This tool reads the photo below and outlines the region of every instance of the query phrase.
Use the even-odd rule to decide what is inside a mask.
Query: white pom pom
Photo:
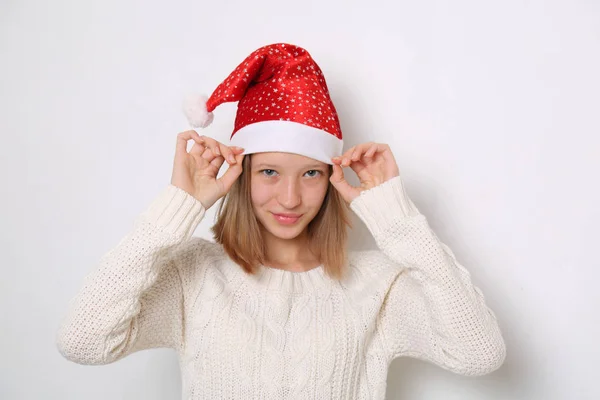
[[[188,95],[184,98],[183,105],[183,110],[191,126],[195,128],[204,128],[210,125],[213,120],[213,113],[207,111],[206,103],[208,99],[207,96],[201,95]]]

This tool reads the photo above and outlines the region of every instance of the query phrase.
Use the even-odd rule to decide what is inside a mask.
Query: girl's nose
[[[297,207],[301,202],[301,189],[299,183],[294,179],[290,178],[283,181],[282,183],[281,191],[279,195],[279,200],[280,204],[289,209]]]

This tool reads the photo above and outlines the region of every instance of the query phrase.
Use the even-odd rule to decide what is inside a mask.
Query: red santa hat
[[[305,49],[290,44],[278,43],[259,48],[250,54],[215,90],[209,98],[205,96],[187,96],[184,101],[184,111],[191,126],[195,128],[205,128],[212,122],[214,109],[221,103],[239,101],[234,128],[230,138],[230,145],[245,148],[244,154],[263,152],[285,152],[303,155],[330,164],[331,158],[342,154],[343,142],[341,129],[337,113],[330,96],[322,71]]]

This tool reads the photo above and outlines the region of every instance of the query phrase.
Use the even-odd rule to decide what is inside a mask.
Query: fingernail
[[[342,165],[343,163],[343,165],[348,163],[348,159],[347,158],[343,158]]]
[[[228,159],[230,162],[231,163],[235,163],[236,161],[234,157],[230,155],[228,158]]]

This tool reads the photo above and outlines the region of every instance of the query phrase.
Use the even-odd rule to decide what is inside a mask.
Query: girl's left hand
[[[361,192],[372,188],[381,184],[394,177],[399,176],[399,169],[390,148],[387,144],[369,142],[354,146],[348,150],[342,156],[332,158],[333,166],[333,173],[329,180],[336,189],[337,189],[348,204],[352,202]],[[353,187],[345,180],[343,172],[343,167],[349,167],[356,173],[360,180],[360,187]]]

